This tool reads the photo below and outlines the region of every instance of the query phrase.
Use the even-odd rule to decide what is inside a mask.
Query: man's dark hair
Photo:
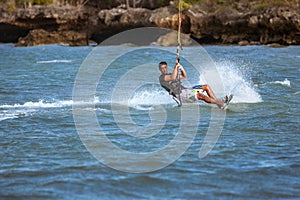
[[[160,69],[162,65],[167,65],[167,62],[163,61],[162,60],[159,64],[159,69]]]

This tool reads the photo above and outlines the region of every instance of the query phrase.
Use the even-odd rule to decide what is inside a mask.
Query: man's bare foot
[[[218,108],[222,109],[227,103],[229,99],[230,98],[226,95],[221,101],[220,99],[218,105],[217,103]]]

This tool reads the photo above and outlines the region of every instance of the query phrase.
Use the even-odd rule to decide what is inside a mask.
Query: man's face
[[[162,65],[160,68],[161,73],[163,74],[167,74],[168,70],[168,66],[166,65]]]

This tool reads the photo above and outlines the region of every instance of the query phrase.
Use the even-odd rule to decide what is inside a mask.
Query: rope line
[[[180,50],[182,49],[181,38],[181,32],[182,16],[182,6],[183,8],[181,0],[179,0],[178,3],[178,25],[177,40],[178,45],[177,46],[177,51],[176,55],[178,60],[180,56]]]
[[[177,41],[178,45],[177,46],[176,57],[179,64],[180,61],[180,50],[182,49],[181,40],[181,30],[182,14],[182,7],[181,0],[179,0],[178,5],[178,24]],[[178,96],[179,102],[176,101],[179,107],[182,106],[182,103],[180,95],[181,89],[181,88],[180,71],[178,70],[177,74],[177,78],[179,82],[179,92]]]

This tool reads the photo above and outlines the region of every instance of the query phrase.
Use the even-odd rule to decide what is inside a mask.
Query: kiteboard
[[[229,104],[233,97],[233,96],[231,93],[225,101],[224,104],[221,108],[222,110],[226,110]]]

